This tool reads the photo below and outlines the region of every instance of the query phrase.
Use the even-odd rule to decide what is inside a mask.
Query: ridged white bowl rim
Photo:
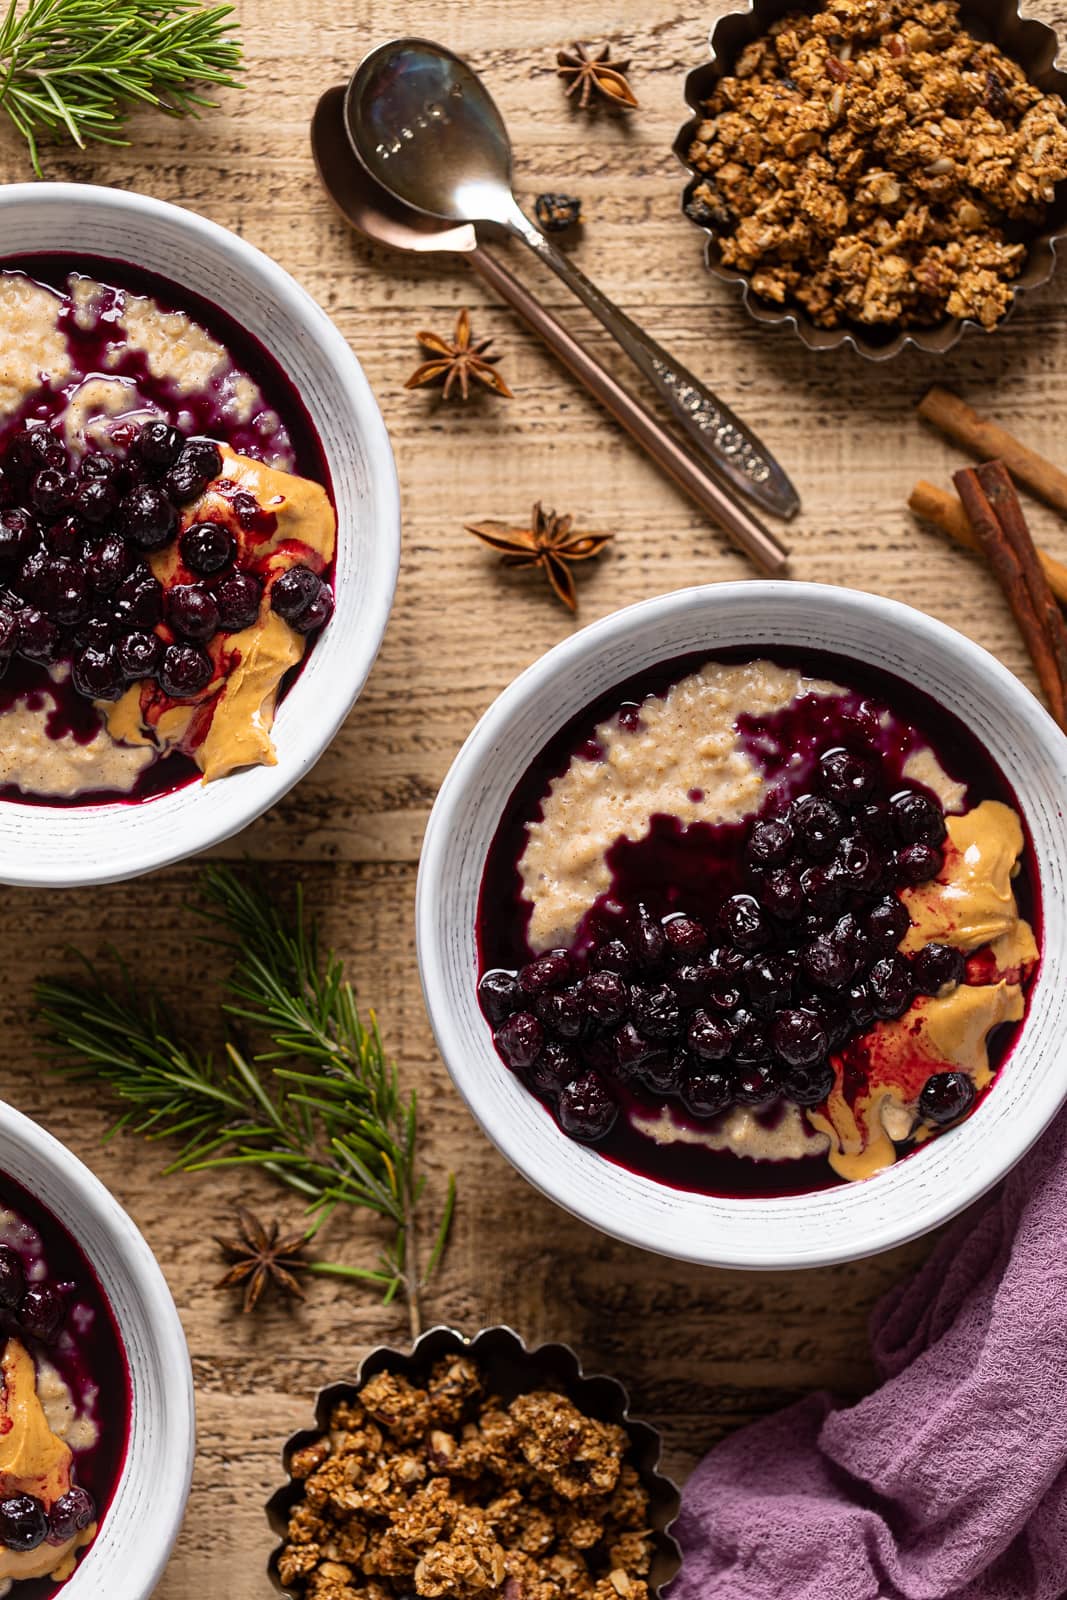
[[[134,193],[81,184],[26,183],[0,187],[0,258],[46,250],[107,256],[159,274],[219,305],[281,362],[308,409],[329,465],[338,512],[337,608],[299,679],[279,709],[274,731],[279,764],[241,771],[202,787],[199,783],[139,805],[53,807],[7,802],[0,805],[0,882],[15,885],[66,887],[128,878],[201,852],[235,834],[277,802],[309,770],[333,738],[360,693],[378,651],[392,605],[399,563],[400,519],[398,478],[383,418],[359,362],[330,318],[281,266],[236,234],[182,207]]]
[[[807,583],[750,581],[692,588],[642,602],[595,623],[562,642],[528,668],[492,704],[460,750],[437,797],[422,848],[416,907],[418,957],[426,1002],[441,1054],[467,1105],[500,1152],[543,1193],[604,1232],[664,1255],[704,1264],[748,1268],[815,1266],[877,1253],[931,1230],[979,1197],[1025,1155],[1067,1096],[1067,846],[1062,832],[1067,796],[1067,740],[1031,693],[991,654],[939,621],[897,601],[846,589]],[[986,744],[1015,791],[1033,839],[1040,881],[1044,925],[1043,960],[1031,993],[1028,1021],[1005,1069],[972,1117],[909,1159],[865,1182],[793,1197],[720,1199],[681,1192],[639,1176],[570,1141],[497,1056],[476,999],[475,909],[486,853],[504,805],[532,759],[569,717],[633,673],[678,654],[738,646],[767,650],[803,647],[827,650],[894,672],[952,709]]]
[[[126,1457],[112,1502],[103,1517],[99,1533],[59,1593],[66,1600],[148,1600],[165,1567],[181,1525],[191,1482],[195,1449],[194,1391],[188,1347],[176,1307],[155,1257],[137,1227],[99,1179],[54,1137],[15,1109],[0,1102],[0,1173],[9,1175],[48,1208],[79,1245],[95,1271],[115,1318],[126,1356],[132,1392]],[[106,1424],[104,1399],[98,1405],[98,1417]]]

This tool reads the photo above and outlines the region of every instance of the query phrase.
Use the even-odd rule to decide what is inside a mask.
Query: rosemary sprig
[[[373,1269],[315,1260],[307,1268],[318,1275],[360,1279],[378,1286],[387,1305],[400,1295],[408,1305],[413,1334],[420,1330],[420,1294],[439,1265],[449,1233],[455,1200],[453,1177],[424,1267],[420,1265],[418,1229],[426,1179],[417,1170],[417,1102],[401,1095],[396,1069],[386,1058],[375,1016],[364,1024],[336,953],[321,950],[316,926],[306,918],[299,889],[295,917],[287,920],[262,890],[247,887],[227,868],[210,868],[202,879],[204,904],[196,909],[235,958],[223,1011],[270,1045],[251,1055],[230,1038],[221,1063],[191,1047],[158,997],[142,991],[120,960],[117,981],[109,988],[84,956],[85,982],[40,979],[35,988],[38,1013],[54,1065],[72,1077],[97,1079],[127,1106],[111,1131],[128,1126],[150,1138],[181,1141],[167,1172],[246,1166],[258,1168],[305,1199],[314,1235],[340,1204],[378,1213],[391,1224],[392,1236]]]
[[[210,86],[236,86],[242,50],[232,35],[234,6],[227,4],[205,5],[199,0],[18,0],[10,0],[0,26],[0,105],[28,144],[35,173],[42,177],[38,138],[68,136],[81,149],[88,140],[121,145],[126,116],[136,103],[148,104],[174,116],[192,115],[215,104],[203,91]]]

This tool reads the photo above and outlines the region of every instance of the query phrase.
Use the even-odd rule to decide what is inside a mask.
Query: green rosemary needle
[[[233,5],[203,5],[200,0],[10,0],[0,26],[0,106],[27,142],[36,175],[42,176],[38,138],[67,136],[82,149],[89,140],[121,145],[126,117],[136,103],[151,105],[173,116],[192,115],[215,104],[204,92],[209,87],[235,86],[241,67],[241,47],[233,35]]]
[[[293,919],[286,918],[262,890],[250,888],[226,868],[211,868],[204,873],[199,913],[234,957],[224,1012],[268,1046],[252,1055],[229,1039],[221,1063],[186,1042],[159,998],[136,986],[123,964],[110,988],[84,957],[85,982],[40,979],[36,986],[37,1017],[46,1034],[47,1053],[58,1069],[74,1077],[98,1079],[126,1106],[114,1128],[129,1127],[149,1137],[180,1142],[168,1172],[247,1166],[260,1170],[305,1199],[314,1235],[340,1204],[375,1212],[389,1223],[392,1235],[373,1269],[314,1260],[307,1269],[318,1275],[361,1279],[380,1288],[386,1305],[399,1296],[407,1303],[413,1334],[420,1330],[420,1294],[441,1262],[456,1200],[452,1176],[425,1264],[418,1259],[425,1179],[417,1170],[417,1103],[400,1092],[396,1069],[387,1059],[373,1012],[365,1025],[335,952],[321,950],[316,927],[305,917],[300,889]]]

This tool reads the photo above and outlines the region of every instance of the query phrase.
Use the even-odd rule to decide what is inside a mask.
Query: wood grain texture
[[[425,1152],[434,1185],[455,1168],[461,1187],[453,1245],[428,1313],[467,1329],[505,1319],[531,1339],[562,1338],[631,1386],[636,1409],[665,1429],[667,1466],[680,1475],[724,1432],[817,1386],[856,1396],[872,1381],[864,1327],[873,1300],[925,1256],[926,1243],[832,1271],[755,1276],[677,1266],[604,1239],[531,1192],[476,1131],[435,1053],[419,994],[412,935],[416,857],[432,799],[463,736],[502,686],[574,625],[531,573],[505,573],[463,529],[464,521],[524,515],[537,497],[617,536],[608,554],[579,573],[582,623],[672,587],[750,575],[743,562],[458,263],[408,261],[349,236],[316,186],[306,133],[314,101],[373,42],[403,31],[426,31],[466,53],[486,75],[512,128],[522,196],[556,188],[581,195],[587,224],[573,251],[585,270],[754,424],[795,475],[805,506],[792,532],[795,576],[883,593],[920,605],[992,650],[1032,685],[1031,669],[1004,600],[979,561],[913,521],[904,503],[916,478],[946,485],[962,458],[914,418],[913,405],[934,379],[979,400],[995,384],[997,417],[1052,460],[1060,455],[1067,324],[1060,279],[1027,302],[1002,336],[969,338],[937,366],[912,352],[881,368],[843,351],[820,361],[786,333],[757,328],[701,266],[701,237],[679,212],[681,173],[672,155],[686,69],[702,60],[717,6],[679,11],[656,0],[536,7],[505,0],[444,0],[432,10],[384,0],[237,0],[248,54],[248,86],[195,126],[139,116],[129,149],[47,159],[49,176],[118,184],[194,207],[273,254],[327,308],[364,363],[394,437],[404,499],[405,543],[396,610],[367,690],[331,748],[297,790],[221,853],[255,858],[279,892],[299,875],[422,1102]],[[1,1094],[44,1123],[91,1164],[144,1229],[170,1281],[189,1337],[198,1391],[200,1454],[189,1514],[159,1600],[202,1592],[249,1600],[263,1593],[270,1540],[261,1507],[278,1480],[280,1442],[307,1419],[316,1387],[351,1370],[369,1345],[404,1338],[404,1317],[347,1288],[314,1284],[305,1309],[268,1309],[254,1322],[209,1288],[219,1269],[212,1240],[239,1196],[270,1212],[271,1188],[220,1177],[160,1179],[163,1153],[128,1136],[102,1147],[106,1116],[92,1090],[55,1085],[35,1064],[26,1007],[35,974],[64,967],[63,947],[116,945],[163,987],[192,1030],[210,1030],[218,979],[187,907],[197,875],[189,865],[132,885],[58,895],[4,891]],[[448,330],[463,303],[502,351],[513,404],[482,396],[447,410],[429,392],[404,393],[419,326]],[[576,37],[610,40],[632,69],[641,109],[630,118],[577,115],[554,76],[554,49]],[[513,265],[610,362],[607,338],[534,263],[516,258]],[[336,1253],[367,1260],[374,1230],[352,1222],[334,1227]],[[1067,557],[1067,534],[1050,512],[1030,506],[1035,537],[1053,554]],[[0,171],[9,180],[28,173],[21,147],[4,135]],[[1066,7],[1042,2],[1034,11],[1062,26]]]

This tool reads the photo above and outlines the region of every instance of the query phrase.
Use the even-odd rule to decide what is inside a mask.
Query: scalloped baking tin
[[[440,1358],[460,1354],[471,1356],[486,1374],[491,1388],[507,1403],[519,1394],[543,1385],[565,1393],[586,1415],[623,1426],[630,1438],[633,1462],[650,1496],[650,1522],[655,1539],[649,1585],[656,1598],[681,1568],[681,1553],[669,1531],[679,1512],[680,1494],[676,1484],[659,1472],[662,1441],[658,1430],[630,1416],[628,1391],[615,1379],[602,1375],[586,1375],[577,1354],[570,1346],[553,1342],[530,1350],[514,1330],[501,1325],[484,1329],[471,1339],[443,1325],[427,1331],[407,1350],[380,1345],[362,1361],[353,1380],[334,1383],[320,1390],[315,1401],[316,1427],[297,1431],[284,1445],[282,1459],[287,1475],[293,1454],[328,1430],[329,1413],[337,1402],[354,1398],[369,1379],[384,1371],[401,1374],[418,1383]],[[267,1502],[267,1516],[273,1532],[284,1539],[290,1511],[303,1495],[302,1484],[291,1477]],[[290,1600],[298,1600],[278,1577],[280,1546],[272,1553],[267,1570],[275,1590]]]
[[[775,306],[753,295],[747,274],[723,266],[716,257],[714,228],[689,216],[689,220],[706,234],[705,259],[708,270],[723,282],[739,286],[744,307],[758,324],[791,327],[810,350],[822,352],[848,345],[870,360],[886,361],[910,346],[934,355],[945,355],[969,329],[991,336],[1009,320],[1021,294],[1047,283],[1056,267],[1057,248],[1067,234],[1067,182],[1058,186],[1047,227],[1033,239],[1008,312],[993,329],[985,329],[973,319],[952,318],[932,327],[885,332],[884,338],[853,325],[832,329],[818,328],[800,309]],[[710,37],[711,59],[688,74],[684,97],[694,112],[675,140],[674,153],[691,176],[681,200],[684,212],[702,176],[688,164],[687,153],[716,80],[730,71],[741,50],[787,12],[812,9],[794,0],[754,0],[747,10],[727,14],[713,28]],[[1023,67],[1031,81],[1043,90],[1067,96],[1067,74],[1054,65],[1059,42],[1053,30],[1037,20],[1022,17],[1012,0],[974,0],[961,6],[961,20],[978,38],[991,39]]]

